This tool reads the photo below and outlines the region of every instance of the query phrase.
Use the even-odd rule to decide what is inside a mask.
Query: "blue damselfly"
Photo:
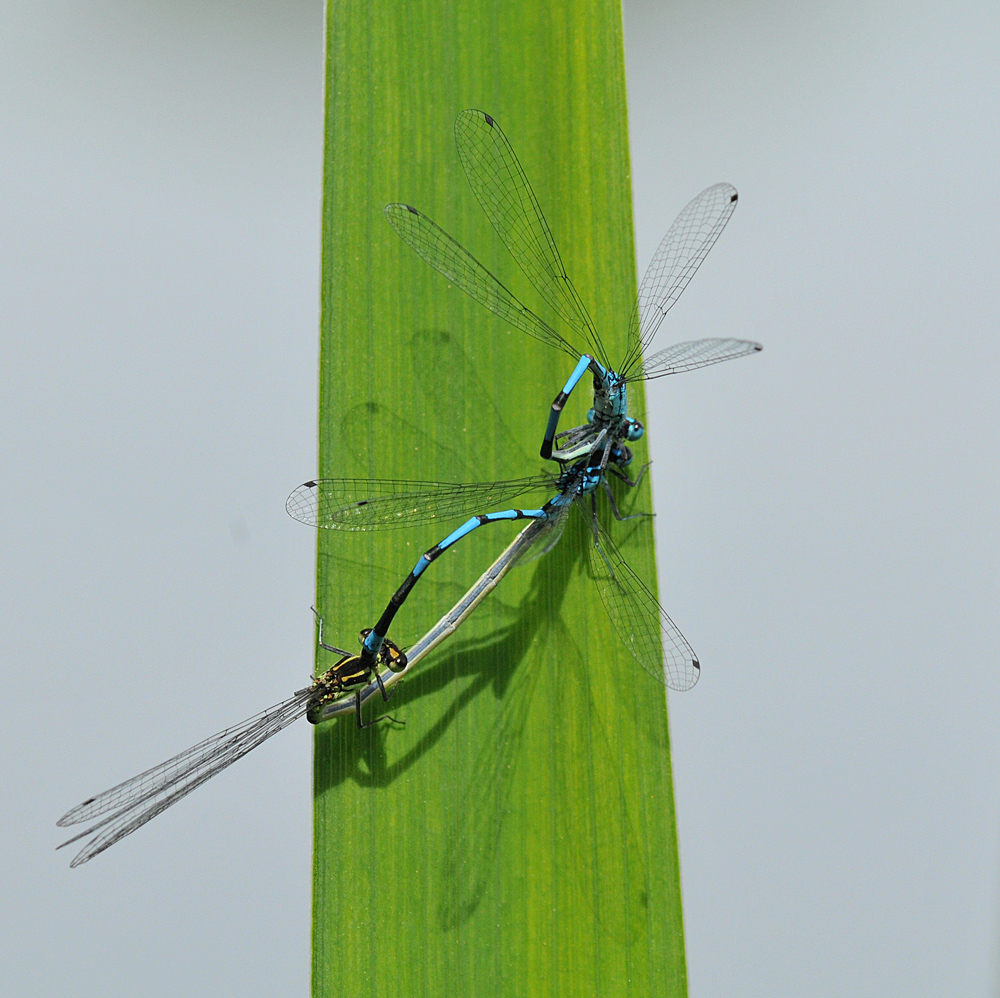
[[[594,542],[589,546],[590,571],[598,584],[604,605],[618,634],[637,662],[653,677],[680,692],[694,686],[701,668],[691,647],[653,595],[628,564],[598,520],[596,512],[596,490],[603,485],[610,497],[610,487],[601,469],[581,459],[558,475],[547,474],[504,482],[465,484],[422,482],[346,480],[331,479],[307,482],[292,492],[285,507],[294,518],[318,527],[361,531],[403,527],[461,516],[486,504],[500,504],[530,492],[544,490],[557,493],[540,507],[511,509],[476,515],[424,553],[392,598],[363,644],[361,658],[377,655],[393,618],[427,567],[447,549],[482,525],[511,520],[532,520],[492,568],[501,571],[490,590],[516,561],[523,559],[531,547],[544,554],[559,540],[572,506],[589,496],[588,520]],[[629,519],[619,514],[612,496],[612,509],[618,519]],[[475,605],[488,593],[482,592]]]
[[[424,570],[451,545],[486,523],[526,518],[541,524],[530,540],[549,549],[558,539],[571,505],[585,496],[590,496],[591,565],[608,613],[621,639],[647,672],[679,691],[692,687],[701,673],[692,648],[646,586],[637,578],[596,518],[596,490],[603,485],[616,518],[622,519],[606,476],[610,473],[631,486],[637,485],[646,467],[632,481],[625,472],[633,457],[628,444],[641,438],[645,427],[627,412],[627,383],[688,371],[760,351],[760,344],[744,340],[713,338],[677,344],[644,360],[643,356],[666,314],[683,291],[727,223],[738,199],[735,187],[719,183],[703,191],[684,208],[660,244],[644,276],[629,320],[624,360],[614,368],[578,292],[567,275],[546,220],[515,153],[494,119],[480,110],[466,110],[456,118],[456,141],[467,177],[490,222],[541,297],[589,347],[584,353],[519,301],[490,271],[426,216],[407,204],[391,204],[384,211],[395,230],[418,254],[469,295],[520,330],[577,358],[573,373],[552,403],[540,454],[559,463],[561,474],[499,482],[471,484],[329,480],[306,483],[290,495],[286,508],[293,517],[316,526],[362,531],[469,515],[543,488],[558,491],[543,507],[477,514],[423,554],[364,641],[362,660],[375,657],[395,615]],[[594,400],[586,424],[558,434],[559,417],[572,391],[589,370],[593,378]],[[653,618],[659,618],[659,633],[654,632]]]
[[[625,352],[620,364],[613,365],[582,299],[567,274],[551,232],[520,162],[495,119],[480,110],[465,110],[458,115],[455,126],[457,148],[470,185],[491,224],[536,292],[588,348],[582,351],[524,305],[468,251],[417,209],[405,204],[387,205],[385,215],[398,234],[427,262],[481,304],[523,332],[578,359],[575,369],[552,405],[540,455],[566,463],[594,453],[598,436],[605,430],[601,466],[606,468],[615,446],[641,438],[644,427],[627,414],[627,384],[700,368],[761,351],[759,343],[727,338],[712,338],[676,344],[643,359],[668,310],[674,305],[720,235],[735,208],[739,194],[730,184],[718,183],[701,192],[685,206],[661,242],[646,271],[628,321]],[[557,435],[558,420],[568,397],[588,370],[594,378],[594,404],[588,415],[588,424]],[[620,457],[629,459],[628,447],[620,447]],[[561,450],[552,448],[561,439]]]

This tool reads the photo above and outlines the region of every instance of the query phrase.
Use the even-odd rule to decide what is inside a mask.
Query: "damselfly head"
[[[378,654],[377,661],[379,667],[386,667],[395,672],[401,672],[405,671],[407,664],[406,654],[386,636],[382,641]],[[360,643],[364,646],[365,640],[372,631],[372,628],[364,628],[359,635]]]
[[[633,442],[638,440],[644,435],[644,425],[639,421],[631,417],[627,417],[624,421],[626,429],[626,436],[629,441]]]
[[[379,662],[389,668],[392,672],[399,673],[405,671],[407,664],[407,657],[405,653],[387,638],[383,643],[379,658]]]

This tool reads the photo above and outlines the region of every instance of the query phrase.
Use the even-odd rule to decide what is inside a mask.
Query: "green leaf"
[[[391,703],[372,702],[406,724],[357,731],[352,717],[316,729],[314,994],[325,996],[679,996],[687,994],[665,690],[641,670],[616,638],[588,570],[583,519],[575,515],[558,547],[513,572],[459,631],[398,686]],[[467,482],[522,477],[544,469],[538,453],[550,404],[573,367],[571,358],[503,323],[427,266],[398,238],[381,214],[384,204],[402,201],[419,207],[481,260],[526,304],[565,333],[506,252],[468,187],[454,143],[453,122],[462,108],[482,108],[498,120],[521,160],[569,271],[612,357],[622,354],[635,279],[621,16],[618,0],[505,1],[347,0],[329,5],[322,290],[320,475]],[[353,647],[358,629],[372,624],[420,554],[459,523],[362,534],[319,531],[318,598],[330,643]],[[397,617],[391,635],[402,646],[413,642],[469,587],[523,524],[483,526],[433,564]],[[655,589],[651,520],[615,521],[605,520],[632,567]],[[586,380],[566,407],[563,428],[583,423],[589,402]],[[652,509],[648,485],[621,497],[634,510]],[[641,419],[642,391],[631,388],[631,408]]]

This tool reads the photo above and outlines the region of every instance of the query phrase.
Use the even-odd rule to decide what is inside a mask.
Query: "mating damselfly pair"
[[[286,505],[291,515],[315,526],[353,530],[385,529],[463,515],[471,518],[422,555],[364,641],[361,660],[372,662],[399,608],[429,565],[452,545],[484,524],[526,518],[543,523],[534,543],[547,550],[557,542],[573,505],[585,511],[592,538],[590,566],[611,621],[622,641],[646,672],[677,690],[687,690],[699,679],[700,665],[689,644],[649,590],[626,563],[597,517],[597,491],[606,493],[614,517],[621,519],[607,475],[635,487],[645,468],[632,481],[626,472],[633,456],[628,444],[641,438],[645,428],[628,413],[627,384],[702,367],[761,351],[760,343],[718,337],[678,344],[643,359],[667,311],[674,305],[722,231],[736,206],[737,192],[730,184],[714,184],[688,203],[661,242],[645,274],[627,324],[625,357],[614,367],[582,299],[565,270],[556,244],[529,182],[509,142],[493,118],[480,110],[460,112],[455,125],[456,145],[471,188],[495,230],[537,293],[587,348],[584,352],[521,303],[483,264],[417,209],[405,204],[389,204],[384,212],[396,232],[423,258],[467,294],[520,330],[575,357],[575,369],[552,403],[539,454],[558,463],[560,473],[510,481],[458,485],[420,482],[377,482],[332,479],[307,483],[294,492]],[[558,434],[559,417],[571,393],[586,373],[592,374],[594,395],[587,423]],[[551,496],[541,507],[483,511],[542,489]]]
[[[439,520],[470,518],[423,554],[370,629],[363,631],[360,655],[319,641],[321,647],[342,657],[333,667],[286,701],[79,805],[60,819],[60,826],[101,819],[69,842],[94,836],[70,865],[79,865],[123,838],[302,715],[315,722],[352,711],[362,727],[362,704],[378,692],[387,701],[391,685],[458,627],[516,562],[556,545],[574,505],[584,515],[590,532],[589,565],[609,616],[621,641],[647,673],[676,690],[690,689],[700,677],[700,663],[683,635],[619,552],[597,515],[597,493],[606,495],[614,517],[621,520],[608,475],[634,488],[647,468],[630,479],[631,443],[642,437],[645,428],[628,413],[627,384],[694,369],[760,351],[760,344],[722,337],[682,343],[643,358],[666,313],[678,299],[725,226],[738,199],[730,184],[714,184],[688,203],[661,242],[645,274],[628,323],[625,355],[614,367],[582,300],[566,273],[549,228],[521,165],[493,117],[470,109],[459,114],[455,127],[458,149],[470,186],[499,236],[543,301],[566,323],[584,351],[525,306],[473,256],[423,214],[408,205],[392,204],[384,210],[392,227],[424,259],[472,297],[522,331],[573,356],[577,364],[551,406],[539,453],[557,463],[559,472],[502,482],[462,483],[328,479],[308,482],[294,491],[285,506],[293,517],[318,527],[356,531],[408,527]],[[474,585],[406,655],[387,636],[396,614],[430,563],[481,525],[524,519],[530,522]],[[588,371],[593,379],[594,399],[585,424],[558,433],[559,417],[570,395]],[[550,497],[534,508],[489,509],[541,491]]]

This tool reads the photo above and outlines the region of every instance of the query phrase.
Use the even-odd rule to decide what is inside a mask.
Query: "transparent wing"
[[[688,371],[760,352],[763,348],[759,343],[734,339],[711,338],[676,344],[656,353],[644,361],[638,369],[629,375],[627,381],[646,380]]]
[[[466,484],[408,481],[350,479],[324,479],[305,483],[294,490],[286,502],[286,510],[293,518],[313,526],[354,531],[394,528],[485,513],[509,506],[514,499],[527,493],[554,489],[555,475],[541,475],[501,482],[471,483]]]
[[[421,257],[463,291],[488,309],[528,335],[577,357],[581,354],[545,322],[527,308],[490,272],[471,254],[426,216],[410,206],[402,204],[389,204],[384,210],[385,216],[400,237]]]
[[[700,675],[700,665],[692,648],[650,591],[629,566],[605,530],[598,525],[595,543],[590,546],[590,567],[615,630],[633,656],[648,674],[677,691],[686,691],[696,684]]]
[[[560,506],[544,523],[544,527],[540,528],[532,543],[531,547],[519,554],[519,563],[526,564],[534,561],[546,554],[559,542],[564,531],[571,505],[567,504]]]
[[[589,348],[606,367],[608,362],[600,339],[580,297],[566,272],[552,235],[525,174],[512,148],[499,126],[492,117],[479,110],[469,109],[458,114],[455,126],[457,146],[469,183],[495,230],[538,293],[557,314],[587,342]]]
[[[70,863],[71,867],[79,866],[134,831],[269,738],[307,713],[313,700],[313,688],[308,687],[287,700],[239,724],[216,734],[163,763],[88,800],[68,812],[56,824],[60,826],[68,826],[106,815],[101,821],[63,843],[58,849],[89,836],[95,836]]]
[[[666,314],[680,296],[720,235],[736,206],[738,195],[735,188],[724,182],[705,189],[686,205],[663,238],[647,269],[639,288],[637,305],[630,322],[626,359],[619,373],[627,374],[639,361],[645,348],[649,345]]]

